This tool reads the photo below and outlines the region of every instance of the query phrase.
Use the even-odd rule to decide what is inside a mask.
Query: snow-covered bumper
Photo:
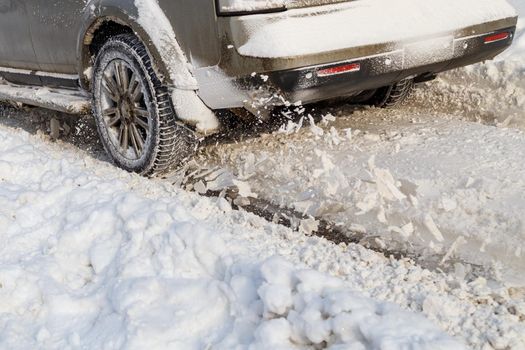
[[[223,41],[223,52],[219,66],[197,72],[201,97],[207,105],[213,108],[241,107],[256,100],[264,100],[265,94],[279,92],[282,100],[308,102],[355,93],[363,90],[375,88],[412,76],[422,80],[439,72],[493,58],[507,48],[512,42],[517,21],[515,10],[504,0],[426,0],[398,0],[389,2],[374,0],[358,0],[331,5],[294,9],[279,13],[227,17],[219,18]],[[507,36],[486,42],[486,37],[499,34]]]

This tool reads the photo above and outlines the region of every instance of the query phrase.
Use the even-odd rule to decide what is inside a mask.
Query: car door
[[[86,0],[24,0],[29,17],[29,24],[32,37],[35,54],[42,71],[57,73],[75,74],[77,69],[77,54],[76,49],[78,33],[80,29],[83,10],[86,5]]]
[[[39,67],[33,47],[31,37],[26,9],[23,0],[0,0],[0,67],[5,68],[14,68],[30,70],[38,70]]]

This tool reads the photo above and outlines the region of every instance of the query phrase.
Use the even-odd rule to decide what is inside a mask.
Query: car
[[[272,108],[348,96],[381,107],[388,107],[401,102],[415,83],[431,80],[440,72],[494,58],[512,44],[517,21],[516,11],[504,0],[328,0],[0,0],[0,99],[76,114],[92,112],[104,148],[117,166],[147,176],[164,173],[184,163],[195,151],[199,139],[220,129],[222,124],[217,111],[228,110],[264,119]]]

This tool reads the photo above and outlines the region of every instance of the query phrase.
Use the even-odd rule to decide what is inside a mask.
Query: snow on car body
[[[26,0],[7,1],[0,14],[0,75],[10,83],[0,86],[0,98],[76,113],[88,110],[92,102],[103,144],[114,161],[122,168],[144,174],[162,173],[185,160],[194,151],[195,133],[211,133],[221,126],[213,110],[245,108],[255,114],[264,114],[273,106],[300,102],[306,103],[341,96],[359,96],[380,105],[390,105],[394,95],[403,96],[412,83],[432,79],[439,72],[493,58],[512,43],[517,19],[515,11],[505,0],[431,0],[427,1],[409,0],[390,1],[378,0],[329,1],[323,0],[202,0],[184,1],[162,0],[55,0],[47,6]],[[42,85],[54,88],[44,95],[37,93]],[[115,79],[108,90],[108,80]]]

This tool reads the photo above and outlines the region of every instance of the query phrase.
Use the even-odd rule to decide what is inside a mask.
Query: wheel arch
[[[180,46],[177,41],[171,25],[155,0],[141,0],[141,3],[146,4],[148,11],[155,11],[156,16],[165,16],[158,22],[140,20],[141,11],[146,9],[138,9],[134,2],[128,6],[122,6],[122,0],[99,0],[90,2],[87,8],[77,42],[78,69],[81,86],[87,90],[91,89],[91,77],[90,72],[94,62],[94,47],[101,38],[108,35],[107,31],[109,28],[111,34],[133,33],[137,38],[143,42],[154,63],[154,68],[158,76],[165,85],[172,86],[185,90],[198,90],[198,84],[190,72],[188,62]],[[158,25],[164,25],[162,33],[173,33],[170,41],[159,37]]]

